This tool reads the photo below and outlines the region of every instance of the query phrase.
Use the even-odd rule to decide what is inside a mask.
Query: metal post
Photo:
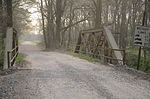
[[[139,70],[140,66],[141,54],[142,47],[139,48],[138,61],[137,70]]]

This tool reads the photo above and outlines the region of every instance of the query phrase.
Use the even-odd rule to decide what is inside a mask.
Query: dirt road
[[[28,44],[22,46],[23,51],[22,49],[21,51],[25,53],[27,56],[27,61],[31,63],[31,64],[27,66],[12,74],[0,77],[0,99],[150,99],[150,82],[143,80],[137,79],[136,80],[134,76],[132,76],[127,73],[123,73],[114,69],[113,67],[107,66],[100,64],[94,64],[82,59],[81,59],[64,54],[55,52],[47,52],[41,51],[35,46]]]

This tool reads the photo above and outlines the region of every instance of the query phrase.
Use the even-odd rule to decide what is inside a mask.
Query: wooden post
[[[104,56],[108,56],[108,52],[109,54],[107,47],[108,49],[108,43],[106,39],[105,38],[104,50]],[[104,57],[104,62],[107,63],[108,62],[108,58]],[[106,48],[106,49],[105,50],[105,48]]]
[[[126,65],[126,50],[124,50],[123,53],[124,54],[123,57],[123,65]]]
[[[82,35],[80,31],[78,41],[74,52],[76,53],[80,53],[79,52],[81,45],[81,35]],[[79,47],[79,45],[80,45],[80,46]]]
[[[113,62],[112,60],[113,58],[113,50],[110,51],[110,56],[112,59],[111,58],[110,60],[111,65]]]

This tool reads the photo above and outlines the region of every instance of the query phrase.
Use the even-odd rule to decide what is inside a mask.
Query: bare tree
[[[97,28],[101,27],[102,21],[102,16],[101,18],[102,12],[102,0],[95,0],[97,1],[93,0],[92,0],[95,6],[95,20],[94,18],[95,22],[95,27]]]
[[[3,29],[3,24],[1,23],[3,23],[2,19],[3,21],[3,15],[2,17],[3,13],[2,2],[2,0],[0,0],[0,55],[2,52],[3,40],[3,34],[2,27]],[[1,54],[0,57],[2,57]]]
[[[43,9],[44,11],[43,4],[43,0],[41,0],[40,3],[41,4],[40,7],[41,14],[42,20],[42,27],[44,39],[45,43],[45,47],[47,48],[48,42],[47,41],[45,28],[45,22],[44,13]]]

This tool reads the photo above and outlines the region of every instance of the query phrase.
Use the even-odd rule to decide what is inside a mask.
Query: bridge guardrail
[[[13,45],[12,43],[13,46],[12,50],[7,51],[7,55],[8,67],[9,67],[13,66],[15,62],[19,52],[18,48],[19,49],[18,45],[18,41],[17,32],[14,28],[13,30],[13,43],[12,41]]]
[[[15,47],[15,48],[10,51],[7,51],[8,64],[8,68],[9,67],[13,66],[17,57],[19,52],[18,51],[18,46]]]
[[[110,63],[116,63],[112,61],[115,61],[120,64],[124,64],[125,66],[126,62],[126,54],[125,50],[117,48],[116,49],[112,48],[109,48],[112,46],[110,46],[108,41],[107,40],[109,39],[106,39],[106,35],[104,29],[88,29],[90,30],[85,30],[81,31],[79,36],[78,41],[76,45],[76,47],[74,51],[76,53],[88,54],[90,56],[98,58],[103,58],[105,62]],[[121,56],[122,54],[122,58],[118,59],[114,54],[119,52]]]
[[[108,56],[100,54],[96,54],[83,51],[79,50],[75,50],[76,53],[88,54],[88,55],[96,57],[102,57],[107,59],[107,62],[112,63],[112,60],[122,61],[124,65],[126,64],[126,51],[122,49],[116,49],[108,48],[100,47],[97,49],[100,49],[107,50],[111,52],[111,55]],[[120,59],[115,58],[113,57],[113,53],[114,51],[118,51],[122,52],[123,58],[122,60]],[[81,47],[83,45],[76,45]],[[93,46],[93,48],[94,48],[94,47]]]

